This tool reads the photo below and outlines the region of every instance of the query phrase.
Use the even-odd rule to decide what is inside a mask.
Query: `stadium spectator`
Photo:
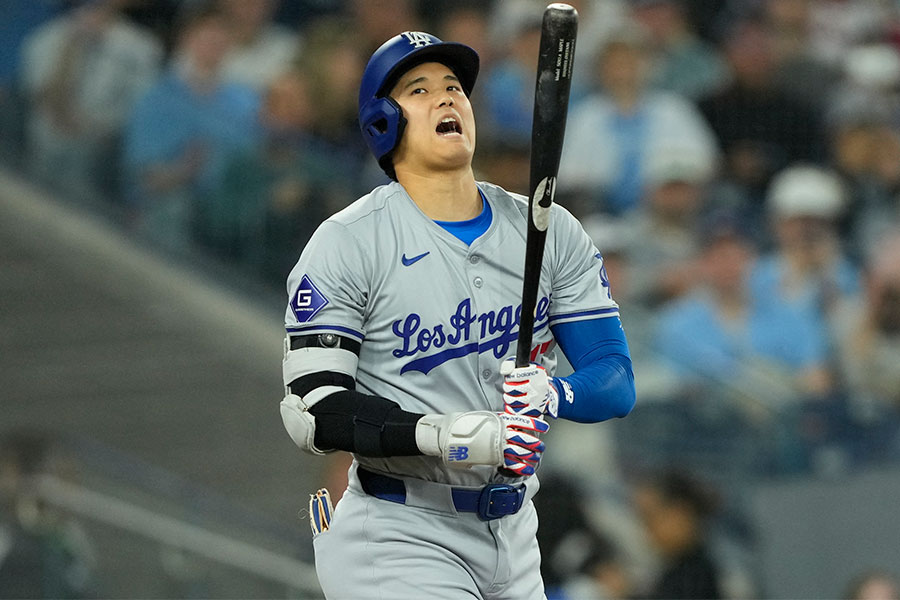
[[[851,48],[867,41],[885,39],[890,30],[896,23],[897,11],[896,6],[888,2],[865,0],[809,0],[810,17],[810,30],[809,48],[814,55],[831,64],[839,64]]]
[[[73,197],[94,199],[104,191],[108,194],[119,191],[114,187],[120,138],[124,124],[136,101],[156,81],[162,60],[162,44],[154,35],[130,22],[121,12],[129,0],[98,0],[83,3],[34,30],[25,41],[21,71],[22,84],[31,104],[27,126],[27,167],[35,179]]]
[[[637,21],[648,31],[653,57],[653,65],[650,77],[651,85],[659,89],[668,90],[691,100],[696,100],[713,92],[726,83],[728,78],[728,69],[718,48],[696,35],[689,20],[688,3],[684,0],[639,0],[632,3],[632,13]]]
[[[600,3],[593,0],[573,0],[568,3],[578,11],[578,27],[570,94],[570,107],[596,89],[595,65],[597,53],[609,35],[625,25],[629,18],[629,0],[606,0]],[[531,66],[532,72],[536,67],[536,59],[538,51],[538,40],[532,40],[530,49],[513,49],[512,44],[523,31],[540,24],[541,20],[540,10],[535,11],[535,0],[505,0],[501,2],[494,2],[488,16],[491,39],[492,53],[491,62],[482,68],[483,73],[489,73],[494,62],[514,52],[522,55],[512,61]],[[524,115],[527,125],[511,124],[517,128],[529,128],[533,114],[522,106],[528,96],[528,101],[533,104],[534,76],[517,73],[515,109]],[[523,137],[520,132],[516,140],[491,139],[491,143],[498,142],[510,145],[522,146]],[[475,92],[476,102],[485,92],[479,86]],[[521,68],[508,65],[506,75],[510,76],[509,68]],[[525,135],[526,146],[531,139]],[[488,136],[485,130],[483,137]],[[501,106],[499,110],[506,110]]]
[[[360,51],[362,56],[368,57],[386,40],[395,35],[397,31],[421,31],[424,27],[418,12],[418,3],[414,0],[344,0],[342,12],[349,17],[352,22],[349,30],[354,36],[355,45]]]
[[[559,586],[548,590],[547,596],[548,600],[625,600],[632,597],[633,584],[625,563],[613,541],[605,535],[588,528],[572,532],[561,541],[557,560],[566,561],[571,573]]]
[[[124,142],[124,159],[128,181],[128,199],[135,212],[135,225],[138,231],[169,248],[181,251],[190,248],[193,230],[204,217],[203,210],[210,211],[211,193],[217,189],[226,157],[234,150],[255,143],[259,100],[252,88],[222,81],[221,65],[232,41],[227,23],[221,11],[205,8],[187,13],[180,31],[176,49],[165,75],[139,101],[130,117]]]
[[[0,4],[0,161],[17,165],[21,155],[24,137],[23,123],[29,105],[21,92],[19,74],[23,42],[34,29],[56,15],[60,7],[52,0],[6,0]]]
[[[222,69],[222,80],[247,85],[262,93],[269,84],[282,73],[291,67],[296,58],[300,48],[301,40],[298,30],[289,28],[274,21],[274,16],[279,4],[277,0],[219,0],[233,36],[233,42],[223,62]]]
[[[838,82],[836,92],[830,99],[827,113],[830,159],[847,184],[848,205],[841,223],[841,234],[850,245],[848,250],[857,258],[871,251],[870,242],[879,238],[887,229],[900,223],[900,204],[897,200],[900,189],[900,131],[896,126],[900,119],[900,51],[886,44],[874,44],[851,49],[845,56],[843,76]]]
[[[872,248],[872,242],[880,238],[887,230],[900,224],[900,133],[892,127],[886,114],[864,100],[853,106],[844,106],[839,114],[834,114],[829,129],[829,147],[835,171],[841,176],[846,192],[847,206],[838,225],[840,234],[850,256],[859,262]]]
[[[689,101],[674,94],[650,90],[647,83],[648,71],[647,40],[645,32],[634,26],[621,28],[607,39],[598,58],[596,68],[603,90],[574,104],[570,113],[560,170],[560,191],[565,192],[575,213],[582,215],[597,211],[618,215],[624,215],[638,208],[645,190],[647,165],[659,152],[694,154],[703,162],[714,163],[718,154],[715,136],[703,118]]]
[[[705,220],[697,281],[694,287],[681,297],[664,306],[659,315],[655,346],[661,357],[680,377],[685,390],[700,390],[699,396],[720,396],[735,405],[751,419],[758,419],[758,403],[763,402],[776,410],[811,395],[818,397],[831,391],[832,377],[828,365],[828,350],[826,333],[816,314],[790,305],[777,305],[754,293],[749,284],[749,275],[755,260],[755,250],[741,221],[730,214],[714,213]]]
[[[88,598],[96,596],[97,578],[95,549],[78,522],[42,501],[35,491],[35,478],[52,473],[58,469],[54,466],[56,447],[47,435],[29,430],[10,430],[0,440],[0,598]]]
[[[351,192],[353,175],[350,171],[338,173],[339,158],[331,155],[310,132],[316,111],[312,90],[301,73],[293,71],[281,74],[269,86],[262,105],[260,119],[263,130],[261,144],[239,150],[228,159],[218,191],[215,195],[216,205],[205,221],[207,227],[206,244],[220,254],[233,260],[273,283],[284,279],[284,275],[296,261],[296,249],[303,246],[321,220],[338,210]]]
[[[696,279],[696,257],[699,249],[698,228],[705,206],[705,191],[714,171],[714,166],[703,161],[703,157],[689,153],[659,152],[647,162],[645,194],[640,206],[630,217],[629,256],[631,289],[640,303],[652,307],[679,297]]]
[[[631,590],[630,576],[627,572],[624,560],[612,539],[599,531],[592,521],[588,506],[594,501],[576,482],[580,479],[575,473],[564,474],[548,474],[542,478],[542,483],[558,492],[535,499],[535,506],[539,516],[543,521],[537,534],[542,556],[541,570],[546,589],[547,598],[551,600],[587,600],[592,598],[625,599]]]
[[[717,512],[717,500],[710,490],[693,476],[679,471],[670,470],[640,482],[634,491],[634,501],[652,546],[662,559],[661,568],[645,597],[656,599],[714,599],[723,597],[720,568],[716,563],[708,541],[709,521]]]
[[[762,227],[765,190],[771,177],[790,163],[802,160],[822,160],[824,151],[820,120],[808,106],[793,101],[776,86],[776,65],[770,32],[765,22],[754,18],[744,18],[731,25],[723,37],[722,46],[732,74],[731,85],[699,101],[699,107],[715,133],[724,153],[723,176],[726,187],[735,198],[729,202],[742,204],[758,222],[754,226]]]
[[[871,113],[883,114],[886,119],[895,124],[900,117],[900,49],[886,42],[861,44],[848,50],[841,64],[841,70],[833,79],[836,89],[829,99],[829,116],[850,109],[866,106]]]
[[[534,107],[535,78],[541,31],[541,14],[532,10],[525,10],[513,15],[514,23],[505,37],[497,41],[499,49],[497,59],[485,72],[477,93],[480,97],[483,110],[479,125],[480,137],[486,140],[500,140],[509,145],[529,146],[531,137],[531,126]]]
[[[900,228],[879,239],[874,251],[865,264],[864,293],[858,298],[843,302],[838,309],[836,318],[838,334],[842,342],[839,346],[840,369],[848,389],[852,413],[867,435],[860,442],[882,454],[897,452],[897,433],[900,420],[900,328],[900,236]]]
[[[359,142],[359,127],[357,119],[359,82],[365,65],[361,52],[361,43],[354,22],[341,17],[322,17],[306,30],[305,41],[298,67],[304,78],[315,92],[315,117],[310,125],[311,132],[333,158],[332,169],[335,178],[346,177],[346,173],[358,173],[352,177],[356,196],[371,188],[365,187],[374,175],[358,175],[370,157],[364,145]],[[384,176],[372,158],[371,163],[379,179]]]
[[[775,83],[776,87],[781,90],[793,101],[810,107],[820,113],[829,101],[840,73],[839,67],[817,55],[811,50],[810,39],[812,32],[810,0],[765,0],[762,7],[763,17],[770,34]]]
[[[452,0],[443,3],[443,8],[439,10],[435,27],[435,32],[440,39],[453,40],[468,46],[476,50],[479,56],[482,71],[487,73],[487,68],[492,64],[496,50],[491,38],[491,11],[485,8],[484,0]]]
[[[574,0],[570,3],[579,13],[577,39],[570,96],[570,106],[597,89],[597,83],[595,73],[597,56],[609,36],[631,23],[631,0],[609,0],[602,2],[591,0]]]
[[[826,327],[835,348],[843,342],[834,334],[832,321],[837,304],[842,300],[855,298],[861,290],[859,268],[849,260],[836,227],[845,208],[845,192],[841,181],[832,171],[806,164],[795,164],[779,173],[773,179],[767,195],[767,205],[775,246],[757,262],[750,276],[750,286],[757,301],[793,309],[811,315]]]
[[[639,246],[643,243],[653,244],[655,240],[640,237],[634,224],[627,221],[594,213],[582,219],[583,226],[602,253],[610,288],[623,309],[622,320],[629,339],[634,341],[630,346],[632,362],[642,375],[635,382],[638,397],[642,399],[642,405],[661,399],[668,399],[680,380],[661,364],[653,347],[653,339],[657,330],[658,307],[647,301],[644,274],[639,271],[650,262],[639,259],[643,251]],[[591,446],[604,449],[596,454],[604,458],[599,462],[592,478],[599,481],[604,479],[622,477],[620,461],[616,455],[619,443],[615,431],[610,430],[591,431],[587,436],[584,431],[572,432],[573,446],[589,436]],[[547,457],[548,464],[552,464],[553,455]]]

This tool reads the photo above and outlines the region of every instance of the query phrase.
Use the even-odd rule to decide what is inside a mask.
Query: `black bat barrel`
[[[516,366],[529,365],[535,314],[546,235],[564,138],[573,67],[578,15],[574,8],[566,4],[554,3],[546,8],[543,17],[536,84],[531,146],[529,211],[521,313],[516,359]]]

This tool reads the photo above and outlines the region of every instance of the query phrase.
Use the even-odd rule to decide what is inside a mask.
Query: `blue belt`
[[[526,489],[524,485],[490,484],[480,489],[450,488],[454,507],[460,512],[474,512],[483,520],[488,521],[518,512],[522,506]],[[375,473],[359,466],[356,471],[364,492],[377,498],[405,505],[406,497],[406,488],[403,480]]]

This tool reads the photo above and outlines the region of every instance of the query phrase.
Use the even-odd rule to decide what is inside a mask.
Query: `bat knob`
[[[552,3],[547,6],[546,11],[556,11],[569,12],[577,14],[576,9],[572,6],[568,4],[564,3]]]

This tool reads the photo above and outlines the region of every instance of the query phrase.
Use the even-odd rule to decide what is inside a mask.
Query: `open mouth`
[[[440,121],[435,130],[438,135],[462,134],[462,130],[461,126],[455,118],[451,117],[446,117]]]

